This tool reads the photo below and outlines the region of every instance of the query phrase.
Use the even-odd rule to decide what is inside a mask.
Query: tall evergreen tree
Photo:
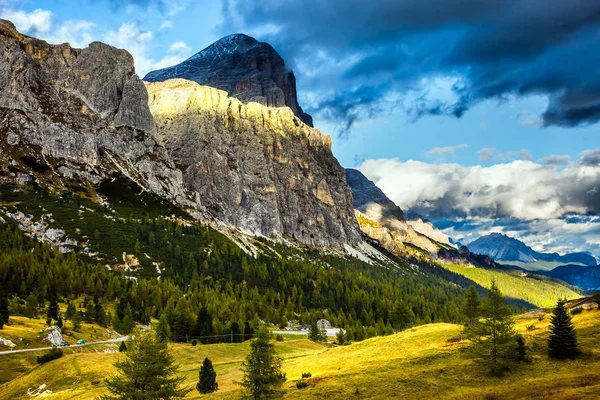
[[[492,374],[500,374],[503,361],[513,356],[510,352],[514,347],[514,324],[510,308],[506,305],[503,297],[495,282],[493,282],[487,293],[487,297],[482,306],[482,319],[476,320],[465,328],[465,333],[472,343],[472,347],[478,357],[479,357],[489,364]]]
[[[461,310],[467,321],[467,324],[473,323],[477,318],[481,316],[481,301],[478,293],[475,287],[472,284],[467,291],[465,295],[464,301]]]
[[[57,299],[53,296],[49,302],[48,308],[47,311],[47,315],[48,319],[50,319],[57,320],[58,318],[59,311],[59,307]]]
[[[0,317],[2,321],[2,327],[4,324],[8,324],[10,315],[9,308],[9,302],[7,297],[5,296],[0,295]],[[2,329],[1,326],[0,329]]]
[[[157,325],[155,329],[155,333],[157,337],[160,341],[166,341],[171,337],[171,333],[169,324],[166,317],[165,313],[162,313],[160,317]]]
[[[250,321],[246,321],[244,327],[244,340],[250,340],[254,335],[254,331],[249,322]]]
[[[263,326],[257,330],[257,338],[250,343],[250,352],[242,366],[244,376],[241,384],[243,389],[243,398],[248,399],[266,399],[279,398],[283,394],[281,388],[286,379],[285,375],[281,371],[282,360],[277,353],[274,346],[271,342],[271,333]]]
[[[205,307],[201,307],[198,313],[195,326],[194,332],[194,336],[199,336],[201,343],[206,344],[211,343],[212,339],[213,338],[209,337],[213,335],[213,328],[212,317],[209,313]]]
[[[566,300],[560,298],[554,310],[551,318],[550,329],[551,333],[548,342],[548,350],[551,357],[559,359],[574,358],[579,354],[576,333],[572,324],[571,317],[568,313],[565,306]]]
[[[393,308],[391,312],[390,319],[397,332],[400,331],[406,327],[412,322],[413,314],[409,308],[407,304],[400,300],[396,300]]]
[[[216,373],[214,370],[212,362],[209,358],[205,358],[199,372],[199,380],[195,388],[202,394],[211,393],[218,390],[218,384],[216,380]]]
[[[234,321],[234,322],[231,323],[230,328],[231,337],[233,342],[236,343],[241,343],[243,340],[243,335],[241,332],[240,327],[238,323]]]
[[[183,378],[176,375],[177,367],[174,363],[174,358],[169,354],[166,342],[161,342],[150,331],[139,335],[131,342],[125,354],[125,359],[114,364],[119,373],[104,380],[111,395],[100,396],[100,400],[137,400],[156,399],[167,400],[184,398],[190,389],[182,389],[178,386],[183,382]]]
[[[323,342],[327,340],[326,333],[318,328],[318,326],[317,321],[312,320],[314,321],[311,323],[310,328],[309,339],[316,342]]]

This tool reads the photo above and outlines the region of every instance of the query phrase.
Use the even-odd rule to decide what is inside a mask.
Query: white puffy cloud
[[[479,158],[480,163],[488,162],[494,160],[506,161],[517,160],[533,160],[533,155],[526,149],[522,149],[518,151],[514,151],[502,152],[497,149],[493,148],[483,148],[477,151]]]
[[[580,159],[561,170],[547,159],[545,165],[527,160],[517,160],[485,167],[480,165],[468,167],[450,163],[432,164],[419,161],[401,161],[397,159],[373,159],[364,161],[359,169],[380,188],[398,205],[439,223],[439,227],[446,228],[446,233],[457,239],[473,240],[480,235],[495,231],[526,239],[525,242],[540,250],[564,251],[591,250],[600,255],[600,246],[595,241],[600,233],[600,218],[594,216],[600,215],[600,165],[595,157],[600,156],[600,150],[592,150],[582,153]]]
[[[29,13],[21,10],[16,10],[8,8],[0,10],[0,18],[9,20],[14,23],[17,29],[21,32],[26,34],[35,33],[45,33],[50,31],[52,24],[52,12],[48,10],[37,9]]]

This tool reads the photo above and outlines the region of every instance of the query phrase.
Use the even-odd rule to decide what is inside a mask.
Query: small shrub
[[[529,331],[532,331],[537,329],[537,327],[533,324],[529,325],[525,328]]]
[[[583,308],[582,307],[578,307],[571,310],[571,315],[575,315],[580,314],[583,310]]]
[[[63,350],[56,348],[52,348],[49,352],[41,356],[37,356],[37,363],[42,364],[46,363],[53,360],[60,358],[63,356]]]
[[[302,380],[296,382],[296,387],[299,389],[307,388],[308,384],[306,381]]]
[[[462,341],[463,339],[464,338],[460,335],[456,335],[458,336],[454,336],[447,339],[447,343],[457,343]]]
[[[303,379],[312,377],[312,374],[309,372],[305,372],[307,373],[302,373],[302,377]]]
[[[354,393],[355,395],[359,395],[360,393],[359,388],[356,388],[355,392]]]
[[[194,339],[191,341],[191,345],[194,346],[196,346],[198,342],[196,341],[198,340]]]
[[[276,337],[276,341],[281,342],[285,341],[284,340],[284,338],[282,334],[277,334]]]

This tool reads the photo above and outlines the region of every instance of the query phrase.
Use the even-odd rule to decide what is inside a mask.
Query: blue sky
[[[401,207],[416,210],[444,228],[452,236],[466,241],[495,230],[521,238],[538,250],[562,252],[580,250],[600,255],[600,194],[600,139],[600,71],[597,67],[600,57],[600,4],[590,0],[561,1],[509,0],[501,2],[422,0],[329,1],[325,3],[314,0],[229,0],[201,2],[178,0],[0,0],[0,17],[11,19],[22,32],[56,43],[67,41],[79,48],[96,39],[131,51],[139,74],[178,63],[225,35],[241,31],[273,44],[296,74],[300,104],[313,115],[316,127],[332,135],[334,153],[344,167],[358,167]]]

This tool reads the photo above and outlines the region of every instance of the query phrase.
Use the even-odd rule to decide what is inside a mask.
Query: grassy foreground
[[[468,342],[460,339],[461,326],[450,324],[434,324],[424,325],[392,336],[375,338],[343,347],[316,344],[304,339],[289,339],[275,346],[284,359],[284,369],[288,378],[285,399],[388,399],[392,398],[411,399],[433,398],[466,399],[596,399],[600,390],[600,312],[594,309],[577,314],[573,319],[584,354],[575,361],[552,361],[546,356],[549,315],[544,312],[527,314],[517,317],[516,329],[524,335],[531,350],[533,363],[516,365],[505,377],[493,378],[473,363],[467,350]],[[43,385],[48,399],[92,399],[104,392],[103,378],[114,372],[112,365],[120,356],[116,344],[67,349],[64,357],[41,366],[35,365],[35,352],[0,356],[0,371],[11,372],[10,380],[0,384],[0,399],[25,399],[37,394],[36,389]],[[218,399],[239,398],[239,387],[235,382],[241,380],[240,365],[249,349],[248,343],[238,344],[197,345],[173,344],[171,349],[189,386],[193,386],[197,380],[199,367],[204,356],[211,358],[216,368],[219,390],[215,394],[200,396],[194,389],[187,398]],[[294,382],[300,379],[302,372],[312,372],[308,389],[297,390]]]

